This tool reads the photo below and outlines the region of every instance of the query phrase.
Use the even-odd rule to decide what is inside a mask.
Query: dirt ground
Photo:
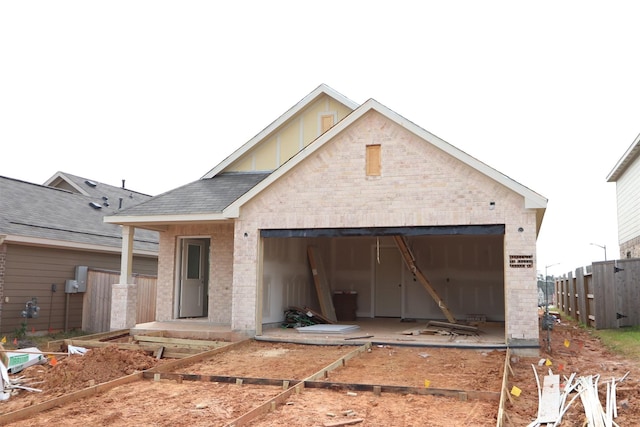
[[[541,331],[541,348],[540,357],[532,358],[513,358],[512,366],[514,374],[509,380],[509,390],[514,385],[523,390],[521,396],[514,399],[513,404],[507,403],[506,408],[512,425],[517,426],[526,425],[535,419],[538,405],[537,390],[532,364],[541,378],[548,373],[549,369],[555,374],[559,374],[563,378],[575,372],[577,376],[600,375],[602,382],[609,381],[613,378],[620,379],[629,371],[628,377],[617,387],[618,417],[614,421],[621,426],[640,426],[640,361],[626,359],[610,352],[603,346],[598,338],[593,336],[592,331],[583,328],[570,321],[564,320],[555,324],[550,334],[551,352],[547,352],[547,331]],[[585,423],[584,408],[578,398],[563,418],[561,425],[569,427],[582,427]],[[599,388],[601,403],[605,404],[604,385]],[[549,359],[550,365],[537,366],[541,358]]]
[[[284,391],[282,386],[223,383],[204,381],[184,381],[143,379],[114,388],[101,394],[71,402],[10,424],[14,426],[48,425],[155,426],[224,426]],[[370,391],[351,391],[347,388],[308,388],[290,395],[282,405],[248,424],[255,427],[277,426],[323,426],[344,421],[363,421],[354,425],[371,426],[495,426],[499,403],[497,399],[467,399],[417,394],[383,392],[378,395]],[[320,380],[331,383],[389,385],[424,388],[491,392],[500,393],[505,351],[395,346],[372,346],[371,350],[359,354]],[[638,406],[640,371],[638,363],[613,356],[587,331],[570,323],[557,323],[551,333],[552,353],[530,358],[513,356],[510,361],[515,375],[509,377],[508,387],[518,386],[522,394],[505,405],[511,426],[525,426],[536,418],[538,399],[532,364],[542,377],[550,368],[556,373],[586,375],[601,374],[603,378],[621,377],[630,370],[629,377],[618,387],[618,425],[640,425],[640,410]],[[317,346],[249,341],[210,358],[173,371],[184,374],[221,375],[233,377],[303,380],[357,348],[352,346]],[[167,362],[143,353],[108,347],[90,350],[83,356],[62,357],[54,367],[49,364],[30,367],[18,374],[39,383],[32,386],[42,389],[42,393],[23,391],[0,404],[0,414],[6,414],[78,390]],[[584,418],[581,405],[577,402],[564,419],[562,425],[583,426]],[[549,358],[551,366],[537,366],[540,358]],[[546,349],[544,330],[541,334],[541,348]]]

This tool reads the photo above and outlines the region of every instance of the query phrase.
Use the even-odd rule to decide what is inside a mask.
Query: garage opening
[[[474,316],[481,316],[488,321],[501,322],[505,321],[504,266],[504,225],[475,225],[469,226],[394,227],[260,230],[263,242],[262,261],[262,324],[266,326],[280,323],[284,320],[285,312],[289,307],[310,307],[319,311],[320,304],[307,252],[310,246],[321,257],[328,290],[339,301],[338,295],[354,295],[347,299],[355,302],[355,316],[362,319],[439,320],[447,321],[442,309],[407,266],[393,236],[403,236],[415,259],[415,264],[419,268],[455,318],[461,320]]]

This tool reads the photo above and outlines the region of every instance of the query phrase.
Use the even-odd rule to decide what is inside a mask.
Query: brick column
[[[126,329],[133,328],[136,324],[137,300],[137,288],[133,283],[132,271],[134,227],[127,226],[123,226],[122,229],[123,236],[122,241],[121,264],[120,284],[112,284],[111,316],[110,321],[110,330]]]
[[[129,329],[135,327],[136,323],[137,299],[137,287],[133,284],[112,284],[112,290],[111,313],[110,326],[110,330]]]

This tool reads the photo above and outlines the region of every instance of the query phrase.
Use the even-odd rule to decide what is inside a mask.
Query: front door
[[[207,246],[204,240],[190,239],[184,239],[182,243],[182,256],[180,282],[179,303],[179,317],[200,317],[205,315],[205,307],[206,285],[205,275],[206,269],[206,250]]]
[[[401,255],[397,247],[380,247],[374,261],[375,265],[375,284],[374,288],[375,308],[375,317],[401,317],[402,309],[401,305],[402,297],[402,262]]]

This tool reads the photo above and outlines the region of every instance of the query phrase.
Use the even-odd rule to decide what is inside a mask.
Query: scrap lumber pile
[[[429,321],[425,327],[413,328],[402,331],[402,334],[407,335],[412,335],[429,334],[436,335],[459,336],[457,335],[475,336],[479,335],[479,328],[475,326],[460,324],[462,323],[452,323],[437,321]]]
[[[532,364],[538,388],[539,407],[537,418],[527,426],[530,427],[537,427],[544,424],[548,427],[559,426],[565,413],[579,398],[583,406],[585,419],[584,427],[615,427],[619,426],[614,420],[617,416],[616,388],[619,383],[625,380],[629,373],[619,379],[613,378],[609,381],[600,382],[600,375],[593,375],[577,377],[574,372],[569,378],[564,377],[564,386],[560,386],[559,375],[554,375],[549,369],[549,375],[544,377],[542,388],[540,384],[540,379],[534,366]],[[599,389],[602,385],[605,389],[605,405],[600,401]]]

